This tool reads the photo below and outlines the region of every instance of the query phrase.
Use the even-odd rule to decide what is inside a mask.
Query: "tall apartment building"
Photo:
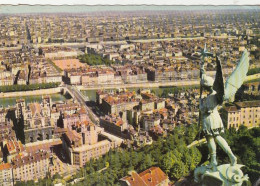
[[[12,168],[10,163],[2,163],[4,164],[0,164],[0,185],[3,186],[11,186],[15,185],[13,183]]]
[[[25,149],[22,143],[20,142],[22,141],[13,140],[14,139],[10,140],[7,140],[3,143],[5,144],[4,147],[4,153],[7,158],[7,162],[10,163],[15,156],[17,156],[17,154],[22,153]]]
[[[238,129],[240,125],[243,125],[249,128],[255,127],[259,127],[260,125],[260,100],[258,100],[256,101],[236,102],[235,105],[230,106],[226,107],[224,112],[226,116],[227,129],[228,128],[232,127]]]
[[[111,145],[110,141],[106,140],[98,141],[98,136],[97,127],[92,123],[85,121],[81,122],[77,122],[73,127],[73,130],[72,130],[68,128],[68,131],[64,134],[63,135],[63,148],[66,152],[69,158],[72,165],[78,165],[82,168],[90,159],[94,159],[99,157],[105,154],[110,150],[111,146]]]
[[[122,118],[118,115],[108,115],[100,117],[100,126],[103,127],[106,132],[113,134],[117,136],[119,136],[123,138],[130,138],[130,134],[129,136],[128,132],[126,133],[123,132],[129,128],[129,127],[126,120],[126,112],[123,112],[122,117]]]
[[[48,170],[49,164],[49,160],[50,154],[45,151],[40,151],[38,152],[27,155],[29,156],[22,156],[18,155],[17,157],[12,160],[13,176],[15,180],[25,181],[32,180],[33,180],[46,177]]]
[[[139,100],[134,98],[131,96],[127,96],[123,97],[119,96],[115,95],[117,96],[108,96],[104,98],[103,97],[101,108],[102,106],[103,111],[108,114],[108,113],[113,114],[119,114],[124,111],[134,109],[132,108],[138,105],[139,105]]]

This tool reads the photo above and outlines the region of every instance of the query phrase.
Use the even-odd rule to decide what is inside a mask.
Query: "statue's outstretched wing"
[[[241,58],[236,68],[227,80],[225,84],[225,91],[224,100],[230,100],[235,94],[239,88],[240,88],[244,81],[246,77],[247,71],[248,73],[249,63],[249,54],[246,49],[245,49]]]
[[[213,85],[213,89],[217,92],[216,96],[218,104],[222,104],[223,100],[224,92],[224,82],[222,73],[222,69],[220,61],[216,55],[216,71],[215,80]]]

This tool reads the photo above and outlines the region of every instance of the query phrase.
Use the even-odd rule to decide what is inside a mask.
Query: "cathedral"
[[[35,102],[26,104],[24,99],[22,99],[16,100],[16,112],[15,112],[17,120],[19,125],[23,125],[24,127],[25,142],[27,143],[51,139],[53,134],[52,133],[54,127],[51,123],[51,111],[52,101],[50,97],[51,96],[43,96],[42,98],[42,102],[40,103]]]

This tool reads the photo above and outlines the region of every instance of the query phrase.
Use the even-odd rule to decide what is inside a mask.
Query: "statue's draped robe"
[[[224,132],[224,129],[222,120],[219,114],[217,109],[218,103],[217,98],[216,91],[213,91],[212,93],[205,98],[202,99],[200,103],[200,108],[202,115],[202,121],[203,131],[205,134],[206,135],[214,136]]]

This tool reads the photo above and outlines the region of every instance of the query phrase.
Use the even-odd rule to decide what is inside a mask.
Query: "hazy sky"
[[[259,0],[0,0],[0,4],[28,4],[33,5],[37,4],[54,5],[106,5],[148,5],[146,4],[153,5],[259,5]]]
[[[32,6],[28,5],[0,5],[0,13],[7,13],[11,14],[18,13],[53,13],[57,12],[57,13],[61,12],[76,13],[88,12],[103,11],[125,11],[146,10],[201,10],[210,9],[214,10],[221,9],[256,9],[260,10],[260,6],[156,6],[152,5],[146,6],[147,5],[142,5],[120,6],[116,5],[110,6],[87,6],[83,5],[77,6],[60,6],[40,5],[42,6],[36,5]]]

